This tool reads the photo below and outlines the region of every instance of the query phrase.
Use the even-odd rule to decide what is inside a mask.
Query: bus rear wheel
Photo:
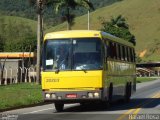
[[[55,104],[55,108],[57,112],[59,112],[63,111],[64,105],[63,103],[55,103],[54,106]]]
[[[131,83],[127,83],[125,93],[125,102],[128,102],[126,103],[130,102],[131,92]]]
[[[109,87],[108,97],[108,101],[110,105],[112,102],[113,90],[113,84],[111,83]]]

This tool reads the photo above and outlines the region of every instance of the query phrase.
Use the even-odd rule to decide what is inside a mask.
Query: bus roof
[[[115,36],[111,34],[105,32],[101,32],[101,33],[103,37],[113,41],[119,43],[123,44],[127,46],[134,47],[134,45],[130,42],[128,42],[128,41],[121,38]]]
[[[45,41],[47,39],[62,38],[79,38],[82,37],[80,38],[84,37],[82,38],[87,37],[101,37],[100,32],[101,31],[87,30],[67,30],[69,31],[64,31],[52,32],[45,35]]]
[[[132,47],[134,47],[133,44],[122,39],[108,33],[100,31],[94,30],[70,30],[66,31],[62,31],[47,33],[44,38],[44,41],[48,39],[52,39],[67,38],[80,38],[89,37],[93,37],[106,38],[111,40],[115,42],[116,42]]]

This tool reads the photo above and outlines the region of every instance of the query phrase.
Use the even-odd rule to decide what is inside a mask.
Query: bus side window
[[[131,58],[130,55],[131,57],[130,52],[130,48],[128,46],[128,56],[129,62],[131,62]]]
[[[126,61],[125,60],[125,46],[122,46],[122,57],[123,55],[122,60]]]
[[[108,48],[107,52],[108,50],[108,57],[111,58],[112,58],[112,49],[111,48],[112,44],[109,40]]]
[[[115,59],[118,59],[118,47],[117,43],[114,44],[115,54]]]
[[[121,55],[122,57],[121,52],[121,47],[119,43],[118,46],[118,55],[120,61],[121,59]]]
[[[134,62],[134,56],[132,51],[133,51],[131,47],[130,49],[130,54],[131,62]]]
[[[116,44],[117,43],[112,42],[110,43],[111,47],[110,45],[111,49],[111,57],[112,59],[116,59],[117,57]]]
[[[106,56],[105,60],[109,55],[108,54],[109,47],[107,39],[106,39],[104,44],[105,50],[105,58]]]
[[[125,45],[125,60],[128,61],[128,57],[127,48]]]
[[[135,53],[134,49],[132,49],[133,57],[133,62],[135,62]]]
[[[123,62],[124,58],[123,60],[123,54],[122,45],[120,45],[120,49],[121,59]]]
[[[130,61],[129,52],[129,47],[126,47],[126,51],[127,59],[128,63]]]
[[[131,53],[131,48],[128,48],[128,50],[129,62],[132,62]]]

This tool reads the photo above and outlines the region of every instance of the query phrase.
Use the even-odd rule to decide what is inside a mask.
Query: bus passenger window
[[[131,62],[131,58],[130,49],[128,46],[128,61]]]
[[[119,44],[115,43],[115,58],[118,59],[118,45]]]
[[[130,49],[130,54],[131,62],[134,62],[134,56],[132,51],[133,51],[131,47]]]
[[[111,57],[112,59],[116,59],[117,54],[116,53],[116,44],[112,42],[111,43],[111,47],[110,45],[111,49]]]
[[[127,47],[126,46],[124,47],[125,51],[125,61],[127,61]]]
[[[113,43],[109,42],[108,48],[107,52],[108,50],[108,57],[111,58],[112,54],[111,48],[112,44]]]
[[[114,46],[112,42],[111,43],[111,47],[110,45],[111,49],[111,57],[113,60],[114,56]]]
[[[106,60],[106,57],[108,57],[108,44],[106,40],[103,47],[104,51],[104,53],[103,53]]]
[[[133,55],[133,62],[135,62],[135,53],[134,49],[132,49]]]
[[[131,57],[130,48],[128,48],[128,50],[129,60],[131,63]]]
[[[122,46],[122,54],[123,58],[122,58],[125,62],[125,46]]]
[[[129,54],[129,49],[130,48],[126,47],[126,51],[127,59],[128,63],[130,61]]]

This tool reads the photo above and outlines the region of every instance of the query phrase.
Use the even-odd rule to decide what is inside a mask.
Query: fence
[[[24,68],[20,67],[16,69],[14,68],[4,68],[2,72],[2,70],[0,70],[0,85],[5,85],[17,83],[23,83],[23,82],[25,83],[30,82],[28,83],[35,82],[36,82],[36,72],[35,68],[31,67],[30,68],[22,67]]]

